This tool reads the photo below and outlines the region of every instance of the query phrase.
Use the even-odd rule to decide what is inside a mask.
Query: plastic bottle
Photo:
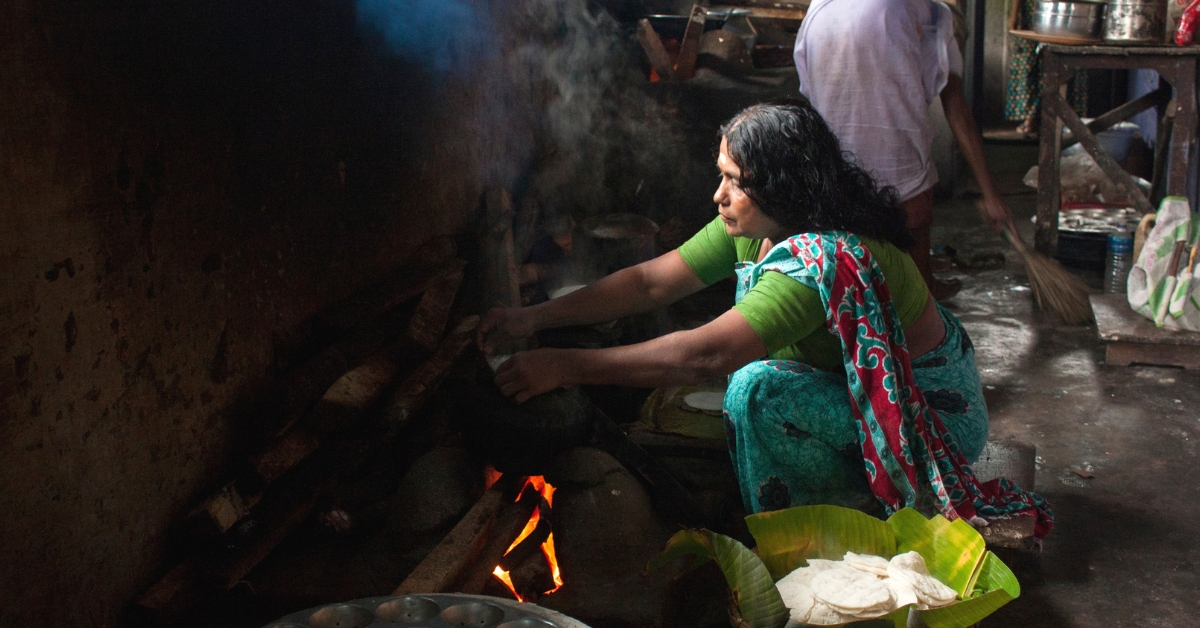
[[[1103,281],[1103,288],[1105,293],[1125,293],[1128,275],[1134,262],[1132,258],[1133,236],[1123,224],[1107,236],[1107,251]]]

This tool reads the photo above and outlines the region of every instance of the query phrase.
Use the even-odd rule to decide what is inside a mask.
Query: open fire
[[[540,548],[550,570],[553,581],[553,588],[542,593],[548,594],[558,590],[563,584],[554,546],[553,534],[550,530],[549,521],[543,519],[542,509],[552,507],[552,501],[555,488],[546,482],[542,476],[532,476],[527,479],[525,486],[531,486],[542,495],[542,503],[535,508],[531,517],[520,534],[505,552],[505,561],[495,567],[493,573],[514,595],[521,602],[527,601],[514,585],[509,572],[517,565],[509,565],[507,560],[514,550],[530,537],[536,534],[545,534],[545,539],[541,544]],[[505,566],[510,567],[506,571]]]

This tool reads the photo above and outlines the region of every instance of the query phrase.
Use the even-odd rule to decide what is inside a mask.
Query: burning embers
[[[509,547],[500,563],[493,572],[496,578],[503,582],[519,601],[536,601],[538,597],[558,590],[563,584],[554,548],[552,527],[550,519],[554,487],[546,482],[542,476],[531,476],[526,481],[518,501],[526,494],[530,487],[540,495],[540,500],[521,533]],[[534,561],[533,556],[540,549],[545,561]]]

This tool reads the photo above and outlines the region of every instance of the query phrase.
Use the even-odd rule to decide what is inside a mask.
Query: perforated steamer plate
[[[376,597],[325,605],[290,614],[269,624],[264,628],[588,628],[585,624],[562,614],[536,605],[487,596],[460,594],[424,594],[418,595]]]

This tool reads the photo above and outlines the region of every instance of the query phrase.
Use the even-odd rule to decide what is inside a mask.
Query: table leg
[[[1196,88],[1196,74],[1197,68],[1195,58],[1180,59],[1176,64],[1171,80],[1175,91],[1175,105],[1174,128],[1171,135],[1170,154],[1170,166],[1167,184],[1167,194],[1174,196],[1185,196],[1189,154],[1193,143],[1196,139],[1197,115]]]
[[[1045,254],[1053,254],[1056,249],[1058,233],[1057,228],[1060,205],[1060,182],[1059,163],[1061,147],[1062,124],[1053,107],[1046,107],[1047,97],[1062,88],[1061,73],[1062,65],[1058,55],[1043,49],[1041,57],[1041,110],[1039,163],[1035,249]]]

